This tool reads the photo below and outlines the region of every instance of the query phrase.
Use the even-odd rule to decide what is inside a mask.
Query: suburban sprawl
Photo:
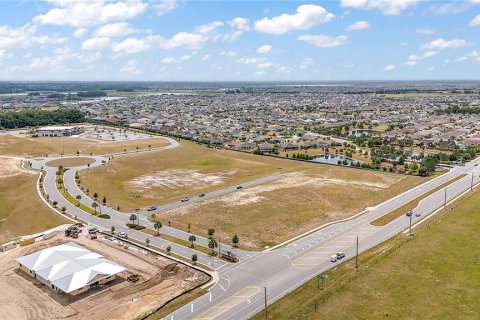
[[[473,81],[262,83],[97,82],[0,82],[0,302],[0,319],[216,319],[451,319],[477,319],[480,312],[478,281],[478,216],[480,172],[480,83]]]

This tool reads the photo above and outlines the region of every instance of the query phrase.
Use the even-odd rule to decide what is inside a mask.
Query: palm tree
[[[190,235],[188,239],[191,243],[191,247],[194,247],[194,243],[196,240],[196,239],[195,235]]]
[[[218,245],[218,244],[216,240],[215,239],[211,239],[209,242],[208,246],[211,250],[212,248],[212,253],[210,254],[214,255],[215,252],[214,251],[216,247],[217,249]]]
[[[92,208],[93,207],[95,211],[95,216],[97,214],[96,211],[97,206],[98,208],[98,203],[94,201],[92,204]]]
[[[82,199],[81,195],[77,195],[76,198],[77,202],[77,206],[81,205],[80,204],[80,200]]]
[[[160,221],[156,221],[154,224],[154,228],[157,230],[157,236],[161,235],[159,233],[160,228],[162,228],[162,223]]]
[[[235,248],[238,246],[239,241],[240,241],[238,236],[235,234],[232,239],[232,242]]]
[[[131,214],[130,218],[129,219],[134,225],[136,218],[137,220],[137,216],[135,214]]]

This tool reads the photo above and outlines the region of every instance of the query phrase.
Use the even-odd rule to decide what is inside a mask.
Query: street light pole
[[[412,233],[411,229],[412,225],[412,220],[413,212],[411,209],[409,219],[409,231],[410,235]]]
[[[471,191],[473,191],[474,176],[474,173],[472,173],[471,186]]]
[[[356,242],[356,263],[355,261],[356,267],[356,271],[358,271],[358,259],[359,243],[359,238],[357,235]]]
[[[444,209],[446,209],[447,199],[447,187],[445,188],[444,203]]]
[[[268,288],[264,287],[264,296],[265,312],[265,320],[269,319],[268,318],[267,302],[267,289]]]

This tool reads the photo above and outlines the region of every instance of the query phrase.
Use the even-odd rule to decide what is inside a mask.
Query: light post
[[[267,289],[268,288],[264,287],[264,296],[265,312],[265,320],[269,319],[268,318],[267,302]]]
[[[445,188],[444,201],[444,209],[446,209],[447,201],[447,187]]]
[[[412,232],[411,227],[412,229],[412,220],[413,212],[414,211],[410,210],[409,219],[409,232],[410,236]]]
[[[358,260],[359,244],[359,238],[357,235],[356,240],[356,261],[355,263],[356,267],[356,271],[358,271]]]
[[[474,177],[474,173],[472,173],[471,186],[471,191],[473,191]]]
[[[136,208],[135,211],[136,211],[137,219],[137,225],[139,226],[140,219],[139,212],[140,212],[140,208]]]

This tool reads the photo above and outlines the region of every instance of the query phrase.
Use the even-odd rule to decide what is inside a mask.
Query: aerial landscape
[[[297,1],[65,0],[2,1],[0,39],[0,320],[87,319],[198,320],[289,319],[480,319],[480,37],[480,0],[377,0]]]

